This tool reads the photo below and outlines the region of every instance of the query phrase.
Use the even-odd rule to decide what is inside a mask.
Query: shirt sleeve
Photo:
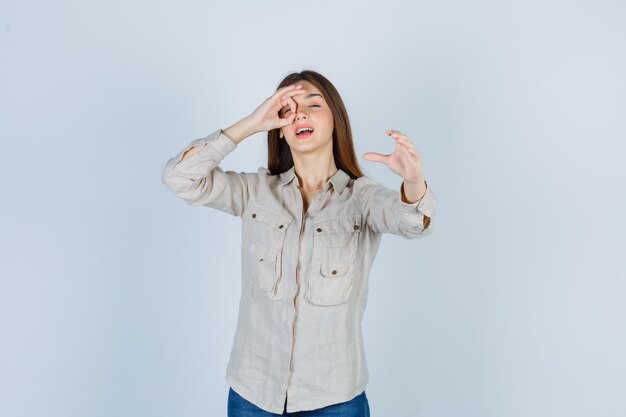
[[[396,234],[405,238],[410,239],[426,236],[432,232],[435,223],[437,199],[426,181],[426,192],[419,201],[412,203],[402,202],[403,182],[398,190],[391,189],[366,177],[361,177],[356,180],[354,185],[360,202],[361,210],[369,227],[376,232]]]
[[[225,171],[218,165],[224,157],[237,147],[237,143],[224,134],[221,128],[203,138],[194,140],[174,157],[168,160],[162,174],[162,182],[175,194],[192,206],[201,205],[217,209],[233,215],[241,217],[249,199],[251,176],[258,174],[230,171]],[[182,161],[185,152],[194,147],[201,148]]]

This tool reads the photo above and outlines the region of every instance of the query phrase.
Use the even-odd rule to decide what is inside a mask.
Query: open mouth
[[[313,128],[301,128],[296,131],[296,137],[300,138],[298,139],[303,139],[308,137],[312,135],[313,131]]]

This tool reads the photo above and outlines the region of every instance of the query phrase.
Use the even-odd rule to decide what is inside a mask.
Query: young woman
[[[410,239],[429,235],[433,229],[436,199],[425,180],[419,153],[406,135],[394,130],[386,131],[396,144],[393,153],[386,155],[370,152],[363,154],[364,159],[383,163],[403,179],[398,190],[390,189],[362,174],[355,153],[347,111],[335,87],[319,73],[308,70],[286,76],[272,95],[250,114],[226,129],[219,129],[204,138],[196,139],[166,163],[161,180],[171,191],[191,205],[211,207],[242,218],[242,287],[236,331],[225,378],[228,386],[228,417],[288,415],[293,416],[370,416],[365,388],[369,378],[361,328],[362,318],[367,301],[369,272],[377,252],[382,233],[391,233]],[[268,168],[261,167],[255,172],[224,171],[218,164],[247,137],[261,131],[268,131]]]

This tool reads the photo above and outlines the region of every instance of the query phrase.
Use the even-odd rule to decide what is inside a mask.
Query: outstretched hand
[[[390,170],[399,175],[407,182],[412,183],[421,183],[424,179],[421,161],[419,153],[407,136],[396,130],[388,130],[386,133],[397,142],[393,153],[386,155],[373,152],[364,153],[363,157],[367,160],[384,163],[388,166]]]

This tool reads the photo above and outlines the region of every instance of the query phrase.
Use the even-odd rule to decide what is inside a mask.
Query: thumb
[[[363,157],[367,160],[377,162],[381,162],[387,164],[389,160],[390,156],[391,155],[385,155],[373,152],[368,152],[363,154]]]
[[[295,118],[296,114],[294,113],[291,114],[291,115],[286,118],[279,118],[279,122],[278,127],[281,128],[289,125],[292,124]]]

